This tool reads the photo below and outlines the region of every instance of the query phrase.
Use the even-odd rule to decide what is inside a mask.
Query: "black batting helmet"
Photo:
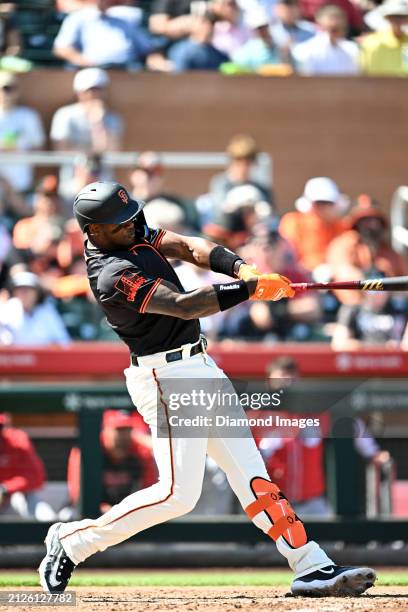
[[[114,182],[95,182],[87,185],[79,192],[74,201],[73,210],[75,216],[83,232],[85,232],[88,225],[92,223],[101,224],[113,224],[120,225],[126,223],[139,217],[143,225],[145,224],[144,215],[142,211],[145,203],[141,200],[135,200],[130,197],[127,191],[121,184]]]

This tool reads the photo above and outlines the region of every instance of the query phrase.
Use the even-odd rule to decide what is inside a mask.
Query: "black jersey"
[[[183,293],[184,289],[173,268],[160,251],[160,243],[166,231],[149,229],[145,238],[137,238],[135,243],[127,249],[107,251],[96,248],[88,240],[85,245],[85,252],[88,276],[93,294],[105,313],[110,326],[128,346],[131,352],[139,357],[177,348],[183,344],[198,342],[200,330],[199,320],[185,320],[170,316],[146,313],[146,308],[154,292],[161,280],[171,282]]]

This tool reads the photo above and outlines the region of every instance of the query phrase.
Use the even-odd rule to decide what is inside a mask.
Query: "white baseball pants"
[[[200,497],[207,452],[226,474],[230,484],[244,509],[255,499],[250,487],[251,479],[258,477],[269,479],[264,463],[252,437],[228,438],[215,437],[183,438],[172,436],[170,427],[168,437],[157,437],[157,410],[166,410],[165,396],[158,403],[158,392],[164,388],[159,384],[166,379],[213,379],[215,388],[222,378],[225,385],[227,376],[205,352],[192,357],[156,367],[145,365],[138,367],[131,366],[125,370],[128,391],[134,403],[146,422],[150,426],[153,440],[153,450],[159,473],[159,481],[151,487],[131,494],[96,520],[86,519],[63,524],[58,532],[65,551],[74,563],[78,564],[93,554],[123,541],[149,527],[183,515],[192,510]],[[276,542],[279,551],[285,557],[297,577],[333,563],[316,542],[310,541],[298,548],[291,548],[281,535]],[[271,527],[271,520],[262,512],[252,520],[266,534]],[[143,359],[152,365],[156,356]],[[189,351],[190,344],[184,348]]]

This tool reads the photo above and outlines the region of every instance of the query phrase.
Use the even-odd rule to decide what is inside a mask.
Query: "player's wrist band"
[[[235,276],[235,270],[234,270],[236,262],[244,263],[242,259],[236,254],[225,248],[221,246],[215,246],[210,253],[209,258],[210,269],[215,272],[221,273],[230,276]]]
[[[249,292],[247,284],[245,281],[236,281],[230,283],[213,285],[214,289],[215,289],[219,305],[221,311],[226,310],[244,301],[248,300],[249,296]]]

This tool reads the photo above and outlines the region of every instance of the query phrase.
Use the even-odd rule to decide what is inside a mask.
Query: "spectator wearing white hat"
[[[345,38],[348,27],[347,17],[343,9],[335,5],[325,5],[318,10],[316,21],[320,31],[313,38],[295,46],[292,51],[296,70],[300,73],[307,76],[320,75],[357,75],[360,71],[358,57],[359,53],[357,44]]]
[[[60,108],[56,112],[52,120],[50,136],[55,148],[101,153],[108,150],[116,150],[120,147],[123,125],[121,118],[109,109],[107,102],[108,87],[110,82],[107,72],[99,68],[87,68],[76,73],[73,82],[73,89],[77,96],[77,102]]]
[[[0,72],[0,152],[13,152],[34,150],[42,147],[45,140],[45,135],[39,114],[33,109],[18,104],[19,92],[18,80],[15,74],[8,72]],[[24,192],[30,189],[33,179],[33,170],[29,164],[17,163],[15,164],[3,164],[0,169],[0,175],[7,180],[15,191]]]
[[[36,346],[55,344],[67,344],[70,339],[61,318],[52,302],[47,299],[39,277],[31,272],[22,271],[15,274],[11,277],[11,297],[7,301],[0,305],[0,345],[16,345]]]
[[[64,20],[56,38],[54,42],[54,52],[56,56],[65,60],[71,65],[78,67],[98,66],[108,68],[141,68],[145,58],[157,48],[157,44],[150,34],[137,24],[137,18],[131,12],[132,7],[127,7],[125,11],[117,9],[126,8],[115,6],[115,0],[96,0],[95,4],[69,14]]]
[[[282,217],[279,230],[283,237],[287,239],[296,250],[301,264],[308,270],[312,271],[318,266],[325,263],[327,250],[331,241],[346,229],[346,225],[341,216],[343,209],[344,196],[340,193],[339,188],[333,180],[327,177],[315,177],[306,182],[303,196],[296,202],[298,210],[289,212]]]
[[[385,28],[364,37],[361,44],[361,54],[360,59],[363,72],[368,75],[389,76],[404,76],[408,75],[408,55],[407,51],[408,39],[408,3],[404,0],[386,0],[386,2],[377,9],[377,13],[383,17],[388,24]]]
[[[233,187],[228,193],[220,211],[214,222],[206,224],[203,229],[206,235],[231,249],[235,249],[244,244],[248,238],[255,224],[260,221],[268,218],[272,213],[272,208],[270,204],[264,200],[262,192],[258,188],[250,184]]]
[[[247,21],[248,25],[252,31],[252,37],[233,54],[231,58],[233,63],[244,69],[254,71],[264,66],[277,65],[284,63],[282,59],[278,48],[275,44],[271,34],[269,17],[266,12],[261,9],[250,14]]]
[[[180,206],[164,197],[158,197],[151,200],[144,208],[144,212],[147,223],[149,227],[159,227],[172,232],[181,233],[186,233],[187,225],[186,215]]]
[[[110,80],[106,71],[99,68],[87,68],[77,72],[73,81],[73,88],[77,98],[77,102],[62,107],[55,112],[51,123],[50,138],[55,149],[101,154],[105,152],[119,150],[122,142],[123,124],[121,117],[110,109],[107,99]],[[72,166],[61,168],[60,183],[60,190],[62,195],[67,198],[72,197],[72,189],[70,185],[74,175]]]

